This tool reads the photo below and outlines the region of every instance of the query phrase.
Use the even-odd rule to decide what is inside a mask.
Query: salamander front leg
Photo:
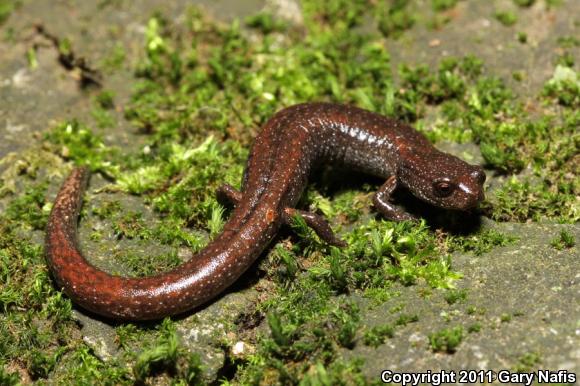
[[[332,230],[327,220],[323,216],[293,208],[285,208],[283,214],[283,219],[286,224],[291,224],[292,218],[295,216],[300,216],[310,228],[312,228],[317,235],[328,244],[340,247],[344,247],[348,244],[336,236],[336,235]]]
[[[396,176],[390,176],[375,194],[373,198],[373,203],[376,209],[384,216],[388,219],[395,221],[414,220],[418,219],[390,202],[391,196],[397,186]]]
[[[218,199],[222,200],[227,201],[235,206],[242,200],[242,193],[237,190],[227,183],[218,188],[217,193]]]

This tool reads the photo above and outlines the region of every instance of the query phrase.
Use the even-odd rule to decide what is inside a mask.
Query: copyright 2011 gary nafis
[[[384,370],[381,374],[381,381],[385,383],[400,384],[404,386],[428,385],[437,386],[450,383],[461,384],[486,383],[497,383],[501,384],[510,383],[515,383],[527,386],[532,384],[575,383],[577,378],[576,373],[565,370],[552,371],[550,370],[539,370],[532,372],[515,372],[508,370],[501,370],[497,372],[490,370],[461,370],[457,371],[449,370],[443,370],[436,372],[429,371],[423,372],[397,372],[389,370]]]

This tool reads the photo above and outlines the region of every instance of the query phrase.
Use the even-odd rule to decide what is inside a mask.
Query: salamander
[[[77,224],[83,196],[90,174],[86,167],[76,167],[66,179],[56,197],[47,225],[45,248],[48,266],[58,286],[78,305],[99,315],[118,320],[151,320],[192,310],[214,298],[239,278],[266,248],[282,226],[299,215],[326,243],[343,247],[345,243],[334,234],[325,218],[320,215],[294,208],[304,190],[311,169],[321,163],[335,164],[383,178],[385,182],[373,196],[374,207],[386,218],[394,221],[411,220],[416,218],[391,202],[392,194],[400,185],[423,201],[438,207],[464,211],[474,209],[484,198],[483,186],[486,176],[481,166],[471,165],[452,155],[437,150],[424,135],[404,123],[353,106],[328,103],[305,103],[286,108],[277,113],[265,124],[253,143],[239,191],[226,184],[217,193],[231,201],[233,209],[223,231],[202,250],[173,270],[144,278],[128,278],[109,274],[93,266],[82,256],[77,239]]]

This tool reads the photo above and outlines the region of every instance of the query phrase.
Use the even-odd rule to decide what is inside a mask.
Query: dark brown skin
[[[438,207],[460,210],[473,209],[483,198],[484,171],[478,166],[472,166],[453,156],[439,151],[421,134],[405,124],[356,107],[323,103],[309,103],[290,107],[281,111],[268,121],[252,147],[240,192],[227,185],[218,192],[234,203],[234,209],[222,233],[203,250],[172,271],[145,278],[127,278],[111,275],[92,266],[82,255],[78,247],[76,227],[89,174],[86,168],[76,168],[64,183],[55,201],[48,223],[46,238],[46,253],[49,266],[58,284],[73,301],[87,309],[109,318],[127,320],[151,320],[188,311],[214,298],[239,278],[265,249],[283,224],[289,222],[293,216],[300,216],[328,243],[340,246],[345,244],[334,235],[325,219],[316,214],[294,209],[306,185],[310,169],[321,162],[341,165],[387,179],[373,199],[376,209],[388,219],[399,221],[415,218],[389,202],[391,195],[400,184],[419,198]]]

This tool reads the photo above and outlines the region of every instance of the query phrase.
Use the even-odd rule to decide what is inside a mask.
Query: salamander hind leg
[[[340,247],[344,247],[348,244],[336,236],[336,235],[332,230],[327,220],[322,216],[313,213],[292,208],[285,208],[283,214],[283,219],[286,224],[291,224],[293,217],[300,216],[310,228],[312,228],[317,235],[328,244]]]
[[[242,200],[243,194],[230,185],[226,183],[220,187],[217,191],[217,196],[220,201],[225,201],[235,206]]]
[[[417,220],[417,217],[410,214],[390,202],[391,196],[397,186],[396,176],[390,176],[387,180],[379,189],[375,194],[373,198],[373,203],[376,209],[384,216],[388,219],[394,221]]]

